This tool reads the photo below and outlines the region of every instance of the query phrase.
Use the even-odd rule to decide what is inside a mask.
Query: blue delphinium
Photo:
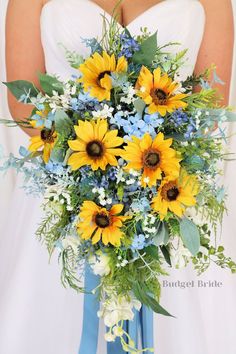
[[[135,52],[140,50],[140,46],[136,40],[125,33],[124,33],[120,35],[121,46],[121,50],[119,54],[119,57],[124,56],[127,58],[131,58]]]
[[[192,133],[196,131],[196,126],[194,122],[192,117],[188,116],[182,109],[179,109],[173,112],[168,120],[168,123],[172,125],[176,130],[183,133],[185,138],[188,140],[191,138],[192,134]]]
[[[137,234],[139,235],[135,235],[132,243],[131,248],[133,251],[140,250],[142,250],[146,245],[146,239],[144,234]]]
[[[132,210],[136,212],[144,213],[150,211],[150,204],[149,200],[145,197],[143,197],[138,200],[133,201],[130,207],[131,207]]]
[[[125,138],[128,138],[133,135],[139,138],[143,137],[143,136],[146,132],[150,134],[153,138],[157,135],[155,129],[160,126],[164,122],[164,118],[160,117],[158,113],[151,114],[151,115],[146,112],[145,113],[143,117],[143,114],[139,112],[134,115],[130,115],[124,116],[124,113],[122,111],[118,111],[111,120],[111,123],[117,125],[119,129],[122,128],[126,134]]]
[[[89,93],[79,93],[78,97],[73,97],[70,102],[71,106],[73,111],[78,112],[83,115],[83,113],[88,112],[86,111],[96,110],[100,109],[100,105],[98,101],[90,96]]]
[[[49,161],[45,166],[46,170],[51,173],[57,175],[63,175],[64,171],[64,167],[59,163],[55,163],[51,161]]]

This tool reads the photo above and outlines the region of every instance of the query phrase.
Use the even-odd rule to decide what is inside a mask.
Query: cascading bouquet
[[[107,327],[106,340],[122,346],[121,351],[135,352],[152,351],[153,339],[151,332],[151,310],[164,315],[170,315],[159,303],[161,287],[159,277],[167,275],[168,266],[181,267],[191,262],[199,274],[207,269],[211,260],[221,267],[236,272],[236,264],[223,254],[223,246],[216,246],[214,234],[225,210],[225,191],[219,183],[221,174],[219,162],[227,158],[224,148],[225,136],[223,125],[225,121],[235,120],[235,115],[229,108],[221,107],[219,95],[208,80],[213,72],[214,81],[220,82],[213,67],[199,76],[192,75],[182,82],[178,80],[178,74],[185,62],[186,51],[171,55],[165,48],[158,46],[157,34],[150,35],[146,29],[141,29],[140,36],[132,37],[128,29],[118,29],[113,22],[100,43],[95,39],[84,40],[91,49],[91,56],[85,59],[76,53],[65,52],[72,67],[78,69],[78,75],[63,83],[58,77],[45,74],[39,75],[42,92],[29,82],[19,81],[5,83],[18,100],[35,107],[27,121],[17,121],[16,125],[34,128],[39,133],[31,138],[28,148],[20,147],[20,157],[10,156],[4,164],[3,170],[13,167],[26,175],[25,187],[32,194],[43,194],[42,205],[45,215],[36,235],[46,243],[50,256],[55,249],[59,251],[62,268],[62,283],[80,291],[91,290],[94,297],[101,305],[98,316],[103,318]],[[138,350],[137,323],[141,321],[143,348]],[[97,310],[84,319],[92,326],[96,325]],[[86,294],[85,307],[92,306],[91,295]],[[85,287],[82,279],[86,268]],[[1,121],[14,126],[12,121]]]

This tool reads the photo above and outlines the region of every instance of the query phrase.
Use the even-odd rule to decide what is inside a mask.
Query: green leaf
[[[156,313],[161,314],[165,316],[174,317],[173,315],[172,315],[166,310],[152,297],[148,295],[147,295],[149,307]]]
[[[169,231],[167,225],[163,222],[162,222],[159,227],[158,232],[155,236],[154,240],[154,244],[157,246],[159,246],[163,244],[166,245],[168,243],[169,239]]]
[[[157,33],[156,31],[153,35],[148,38],[141,44],[140,49],[139,51],[135,52],[134,56],[133,54],[133,59],[134,63],[149,66],[151,65],[153,60],[154,60],[157,50]]]
[[[141,99],[140,98],[134,101],[134,106],[137,112],[141,114],[142,114],[146,106],[145,102]]]
[[[58,163],[62,163],[64,161],[65,155],[65,150],[63,148],[55,147],[54,148],[51,153],[50,158],[53,162]]]
[[[66,113],[62,110],[57,110],[55,113],[54,120],[55,118],[55,125],[56,131],[60,134],[64,136],[69,136],[73,128],[73,123],[72,121]]]
[[[148,255],[152,257],[153,259],[158,260],[159,260],[158,247],[156,247],[155,245],[151,245],[147,247],[142,250]]]
[[[44,92],[50,96],[52,96],[54,91],[58,92],[60,95],[64,93],[63,84],[63,83],[59,81],[56,77],[51,76],[47,74],[38,73],[40,84]]]
[[[163,315],[166,316],[174,317],[167,311],[151,296],[146,293],[143,289],[142,285],[138,282],[133,282],[133,290],[134,294],[139,301],[143,304],[150,308],[155,312]]]
[[[34,85],[34,84],[28,81],[22,80],[15,80],[17,81],[7,82],[3,82],[3,84],[7,86],[10,91],[15,97],[18,100],[20,100],[23,94],[24,95],[28,95],[31,97],[36,97],[38,93],[38,91]],[[30,99],[28,97],[26,100],[26,103],[30,103]]]
[[[196,225],[189,219],[185,217],[180,221],[180,234],[184,244],[192,254],[194,256],[198,253],[200,246],[200,236],[199,231]]]
[[[162,246],[160,246],[160,248],[165,259],[167,263],[171,266],[172,266],[171,261],[171,260],[168,248],[164,245]]]

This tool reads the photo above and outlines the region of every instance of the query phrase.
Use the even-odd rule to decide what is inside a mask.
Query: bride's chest
[[[41,32],[42,42],[45,54],[46,66],[53,61],[55,68],[53,72],[59,71],[58,65],[66,65],[64,57],[65,53],[60,45],[61,44],[71,51],[75,51],[83,55],[89,55],[89,51],[82,39],[94,38],[101,39],[103,35],[104,10],[91,0],[51,0],[42,8],[41,21]],[[147,27],[150,32],[158,31],[158,44],[163,45],[169,42],[181,42],[181,47],[174,46],[169,49],[175,52],[184,48],[189,48],[190,52],[194,50],[194,56],[196,56],[201,42],[204,28],[204,11],[199,1],[195,0],[166,0],[153,5],[147,10],[138,15],[127,27],[131,34],[135,35],[140,33],[140,28]],[[111,16],[105,12],[106,21],[111,21]]]

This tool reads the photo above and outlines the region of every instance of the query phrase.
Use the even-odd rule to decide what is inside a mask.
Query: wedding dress
[[[0,354],[76,354],[78,349],[81,335],[83,296],[69,289],[64,289],[60,283],[60,272],[56,255],[49,266],[46,250],[35,240],[34,233],[41,218],[40,201],[30,196],[26,196],[22,189],[17,187],[0,242],[1,255],[0,263]],[[74,72],[65,59],[65,52],[60,43],[69,50],[76,51],[85,56],[89,55],[89,50],[81,40],[82,38],[101,37],[102,19],[103,10],[90,0],[51,0],[43,8],[41,16],[41,32],[47,72],[51,74],[57,74],[63,79],[68,79]],[[228,354],[235,354],[227,344],[213,339],[214,331],[204,327],[207,322],[203,321],[203,315],[206,310],[203,306],[210,306],[211,299],[201,305],[201,297],[196,289],[183,291],[175,288],[163,290],[162,304],[177,316],[177,320],[155,316],[155,332],[156,354],[172,354],[176,353],[187,354],[221,354],[223,351]],[[180,42],[181,45],[170,46],[169,50],[175,52],[188,47],[188,61],[180,76],[184,78],[193,72],[204,30],[205,17],[203,8],[198,0],[165,0],[146,11],[131,22],[127,27],[132,34],[138,34],[141,27],[147,26],[150,32],[158,31],[158,44],[162,45],[168,42]],[[185,270],[179,273],[172,273],[169,280],[188,280],[193,279],[192,273]],[[98,354],[106,354],[105,345],[101,330]],[[227,335],[233,340],[234,336],[233,331],[229,327]]]

